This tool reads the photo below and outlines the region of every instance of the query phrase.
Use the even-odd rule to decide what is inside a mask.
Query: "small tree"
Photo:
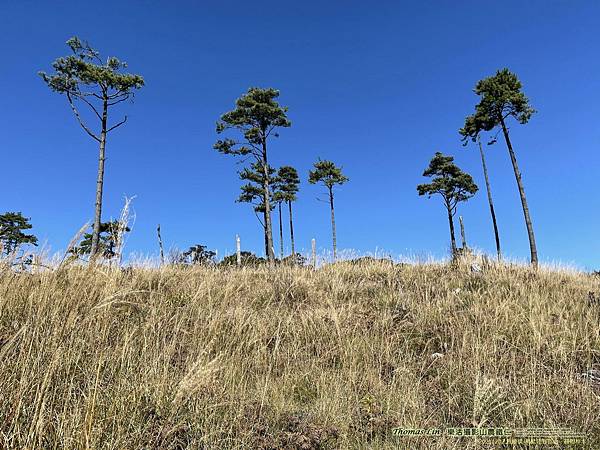
[[[325,160],[325,161],[320,160],[314,163],[314,170],[309,172],[309,182],[312,184],[322,183],[328,190],[331,215],[333,249],[333,258],[336,259],[337,255],[337,249],[336,230],[334,210],[334,200],[333,187],[336,185],[340,185],[345,183],[350,180],[342,173],[342,169],[336,166],[333,162]]]
[[[0,215],[0,254],[8,255],[16,251],[21,245],[28,244],[37,246],[37,238],[32,234],[27,234],[23,232],[32,228],[33,227],[29,222],[30,219],[23,216],[21,212],[7,212]]]
[[[271,211],[275,206],[273,194],[269,189],[269,197],[265,199],[264,180],[264,175],[262,167],[259,163],[253,162],[250,167],[243,170],[239,174],[241,180],[248,181],[245,185],[241,186],[241,193],[236,202],[245,203],[249,203],[253,205],[255,214],[263,229],[265,239],[267,239],[268,230],[266,223],[260,219],[259,214],[263,214],[263,219],[266,206],[264,205],[268,204]],[[272,180],[274,179],[275,169],[269,166],[268,171],[268,177]]]
[[[256,267],[266,263],[265,259],[257,256],[250,252],[246,251],[241,251],[241,267]],[[223,258],[218,264],[218,267],[237,266],[237,254],[234,253]]]
[[[186,251],[182,253],[178,261],[176,261],[180,264],[191,265],[204,265],[208,266],[216,264],[215,263],[216,252],[207,249],[207,247],[203,245],[198,244],[193,246],[192,246]]]
[[[277,173],[276,191],[274,194],[274,200],[277,202],[279,211],[281,249],[281,259],[283,259],[283,234],[281,204],[285,201],[288,205],[291,247],[291,255],[295,255],[295,248],[293,222],[292,203],[297,200],[297,194],[299,190],[299,185],[300,181],[297,170],[293,167],[289,166],[282,166]]]
[[[130,232],[130,228],[122,224],[116,220],[113,221],[101,223],[100,230],[100,238],[96,255],[100,255],[106,259],[110,260],[117,256],[117,249],[124,233]],[[93,233],[85,233],[79,245],[70,249],[69,253],[77,257],[82,257],[94,254],[92,252]]]
[[[262,170],[263,176],[262,183],[263,197],[266,205],[263,210],[265,233],[265,250],[268,261],[273,262],[275,258],[273,245],[271,215],[271,184],[270,167],[268,163],[268,156],[267,145],[269,138],[278,136],[276,129],[282,127],[290,127],[291,123],[286,116],[287,108],[279,105],[276,100],[279,96],[279,91],[272,89],[250,88],[247,93],[237,100],[235,109],[222,115],[217,124],[216,130],[219,134],[231,129],[238,130],[242,135],[242,139],[238,141],[228,138],[217,141],[213,147],[221,153],[239,156],[251,156]]]
[[[108,57],[105,62],[99,57],[99,52],[93,49],[87,42],[81,41],[75,36],[66,42],[74,54],[59,58],[53,63],[54,74],[49,75],[44,72],[39,73],[51,90],[65,95],[79,124],[90,137],[99,143],[99,152],[94,221],[90,252],[94,257],[99,250],[105,157],[107,134],[124,124],[127,119],[127,115],[120,122],[109,126],[108,119],[109,108],[127,100],[133,96],[136,89],[140,89],[145,83],[141,76],[122,72],[128,65],[115,57]],[[83,120],[77,106],[79,102],[84,103],[100,123],[99,131],[94,132],[90,126]]]
[[[429,199],[433,194],[439,194],[442,198],[447,211],[450,230],[452,253],[454,259],[457,254],[457,249],[454,230],[453,216],[455,215],[458,204],[469,199],[477,192],[478,188],[470,175],[462,171],[459,167],[454,164],[454,158],[451,156],[446,156],[437,151],[435,155],[431,160],[427,169],[423,172],[423,176],[432,177],[432,182],[428,184],[421,184],[417,186],[418,195],[427,195]]]
[[[522,90],[522,85],[516,75],[505,68],[499,71],[493,76],[480,80],[475,87],[475,93],[481,97],[480,103],[476,105],[474,114],[466,118],[464,127],[460,130],[463,140],[469,139],[476,140],[481,131],[489,131],[499,126],[503,133],[513,168],[519,192],[530,245],[531,264],[536,268],[538,264],[538,258],[534,232],[520,172],[510,138],[506,121],[509,117],[513,117],[521,124],[526,124],[535,112]]]

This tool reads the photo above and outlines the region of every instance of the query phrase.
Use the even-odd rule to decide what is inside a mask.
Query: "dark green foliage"
[[[0,254],[8,255],[17,250],[19,246],[26,244],[37,246],[37,238],[31,234],[25,234],[23,230],[28,230],[32,228],[32,226],[29,222],[30,219],[23,216],[21,212],[6,212],[0,216]]]
[[[250,203],[254,205],[255,212],[260,212],[264,213],[265,207],[265,192],[263,188],[265,178],[260,164],[255,162],[250,165],[250,168],[244,168],[239,174],[240,179],[244,181],[249,181],[245,185],[241,186],[241,193],[236,202]],[[271,180],[274,180],[275,169],[269,166],[268,175]],[[272,211],[275,205],[273,192],[271,195],[269,204]]]
[[[75,106],[74,100],[81,100],[94,112],[98,119],[103,121],[102,106],[93,106],[97,100],[106,103],[106,108],[126,100],[133,96],[135,90],[144,86],[144,81],[141,76],[122,72],[128,65],[115,57],[108,57],[105,62],[99,57],[99,52],[95,50],[86,42],[82,42],[75,36],[66,42],[74,54],[58,58],[52,65],[55,73],[50,75],[42,71],[38,73],[53,91],[66,95],[81,125],[87,133],[97,141],[101,141],[101,136],[94,133],[83,123]],[[119,125],[119,124],[104,130],[108,132]]]
[[[307,261],[307,260],[304,256],[299,253],[295,253],[295,258],[293,255],[289,255],[283,258],[281,261],[284,265],[291,265],[302,266],[306,265]]]
[[[432,182],[428,184],[421,184],[417,186],[418,194],[431,196],[435,194],[441,195],[445,203],[454,214],[458,203],[469,199],[477,192],[478,188],[470,175],[462,171],[459,167],[454,164],[454,158],[451,156],[446,156],[439,152],[436,152],[427,169],[423,172],[423,176],[432,177]]]
[[[279,96],[279,91],[271,88],[264,89],[253,87],[236,101],[236,108],[222,115],[216,126],[217,133],[221,133],[229,129],[239,130],[243,135],[243,141],[237,141],[228,138],[216,141],[214,148],[223,154],[244,155],[254,155],[258,161],[262,161],[263,145],[270,136],[278,136],[274,130],[278,127],[289,127],[292,123],[286,117],[287,107],[281,107],[276,100]]]
[[[328,189],[332,189],[334,185],[338,184],[340,185],[345,183],[350,180],[342,173],[341,168],[337,167],[332,161],[324,160],[318,160],[314,165],[314,170],[309,171],[309,182],[312,184],[323,183]]]
[[[333,260],[335,260],[337,256],[337,239],[335,219],[334,208],[334,201],[333,186],[343,184],[350,180],[342,173],[342,169],[338,167],[331,161],[318,160],[314,165],[314,170],[309,171],[309,182],[312,184],[322,183],[326,186],[328,190],[331,216],[332,234]]]
[[[264,264],[268,261],[265,258],[259,257],[250,252],[246,251],[241,251],[241,266],[248,267],[256,267],[260,265]],[[234,253],[223,258],[218,264],[218,266],[237,266],[237,255]]]
[[[476,105],[474,114],[466,118],[464,127],[460,129],[460,133],[463,137],[463,142],[471,138],[474,142],[481,131],[490,131],[511,115],[521,124],[526,124],[535,111],[529,104],[528,99],[522,91],[522,85],[517,76],[506,68],[498,71],[496,75],[480,80],[476,86],[474,92],[481,97],[480,103]]]
[[[293,220],[292,203],[297,200],[297,193],[299,189],[299,185],[300,181],[297,170],[293,167],[289,166],[281,166],[278,171],[276,179],[274,181],[274,189],[273,200],[277,203],[279,211],[280,250],[280,258],[283,259],[284,250],[282,216],[282,203],[287,203],[289,215],[289,222],[291,249],[291,255],[295,255],[295,246]]]
[[[270,88],[250,88],[247,93],[237,100],[235,109],[222,115],[216,126],[216,131],[220,134],[228,130],[234,129],[242,134],[242,139],[238,140],[227,138],[219,140],[212,147],[221,153],[239,156],[248,156],[254,158],[256,165],[253,171],[257,172],[262,171],[262,197],[264,204],[261,209],[264,216],[263,222],[265,242],[265,253],[270,263],[275,260],[273,245],[271,217],[271,168],[268,163],[267,143],[269,138],[278,136],[276,129],[280,127],[290,127],[291,123],[286,116],[287,108],[280,106],[276,100],[280,94],[277,90]],[[252,187],[243,198],[256,198],[256,190]]]
[[[501,69],[493,76],[478,81],[474,92],[481,97],[480,103],[476,105],[474,114],[467,117],[463,128],[459,130],[464,143],[469,139],[476,141],[481,131],[489,131],[499,126],[504,136],[511,161],[520,196],[530,246],[531,262],[535,268],[538,263],[537,249],[532,222],[522,180],[515,153],[510,138],[506,118],[512,117],[522,124],[526,124],[535,112],[522,90],[522,85],[517,76],[506,69]]]
[[[115,220],[114,221],[101,223],[100,230],[98,253],[107,259],[111,259],[117,256],[117,246],[122,237],[123,234],[131,230],[128,226],[123,227],[119,221]],[[92,244],[92,233],[85,233],[78,246],[72,248],[69,252],[74,256],[82,257],[91,254]]]
[[[277,176],[274,183],[274,200],[277,202],[293,202],[297,200],[297,194],[299,190],[300,179],[297,171],[294,167],[288,166],[281,166],[277,172]]]
[[[176,262],[177,264],[190,265],[203,265],[210,266],[215,264],[216,252],[209,250],[203,245],[197,244],[192,246],[186,251],[182,253],[179,256]]]
[[[458,203],[468,200],[477,192],[478,188],[470,175],[462,171],[459,167],[454,164],[452,156],[446,156],[439,152],[436,152],[427,169],[423,172],[423,176],[432,177],[432,182],[428,184],[421,184],[417,186],[418,195],[427,195],[429,198],[433,195],[438,194],[443,198],[444,204],[447,210],[450,229],[452,252],[453,257],[457,256],[457,250],[454,233],[453,217],[455,214]]]
[[[98,172],[96,184],[96,190],[95,209],[90,252],[94,255],[101,252],[100,241],[106,143],[108,133],[121,126],[127,121],[127,117],[113,125],[109,124],[109,109],[116,105],[133,97],[135,90],[140,89],[145,83],[141,76],[122,72],[128,65],[115,57],[108,57],[105,62],[99,57],[99,52],[95,50],[86,42],[82,42],[76,36],[66,41],[73,54],[57,59],[53,64],[54,74],[49,75],[44,72],[39,72],[39,74],[52,91],[65,95],[79,124],[87,134],[99,143]],[[99,122],[99,131],[94,132],[90,126],[82,119],[77,105],[82,102],[87,106]]]

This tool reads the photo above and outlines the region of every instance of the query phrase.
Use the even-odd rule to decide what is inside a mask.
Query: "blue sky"
[[[0,1],[2,106],[0,113],[2,168],[0,179],[0,211],[21,210],[33,223],[35,233],[55,251],[62,250],[81,225],[92,218],[98,146],[78,127],[65,98],[49,91],[36,72],[50,69],[52,60],[69,52],[64,42],[73,34],[87,40],[105,56],[114,55],[128,62],[130,71],[143,75],[146,83],[133,104],[126,104],[112,116],[116,119],[127,113],[128,123],[108,137],[103,219],[118,216],[125,195],[136,196],[133,205],[137,218],[126,247],[129,252],[157,255],[156,226],[160,222],[166,246],[184,248],[199,242],[224,254],[233,251],[235,234],[240,234],[244,248],[263,254],[262,231],[249,205],[235,203],[239,190],[236,159],[213,151],[216,121],[249,86],[274,87],[281,91],[280,102],[288,107],[292,125],[270,144],[270,163],[296,166],[304,179],[295,208],[297,247],[307,251],[314,236],[320,248],[330,248],[329,206],[317,200],[324,191],[306,182],[308,170],[318,157],[339,163],[351,181],[336,191],[338,246],[362,253],[383,249],[394,255],[447,255],[449,245],[448,224],[440,199],[418,197],[415,186],[425,180],[421,174],[435,150],[454,155],[459,166],[473,175],[481,191],[462,208],[469,243],[493,254],[494,241],[479,156],[474,146],[461,147],[458,131],[478,100],[472,91],[476,81],[505,66],[518,74],[537,113],[525,127],[511,122],[511,135],[522,172],[542,261],[571,263],[586,269],[600,268],[600,212],[598,194],[600,115],[599,3],[578,1],[433,2],[365,1],[244,2],[240,1],[198,2],[119,1],[93,2],[44,1]],[[503,140],[486,149],[503,248],[509,257],[527,259],[528,245],[516,184]]]

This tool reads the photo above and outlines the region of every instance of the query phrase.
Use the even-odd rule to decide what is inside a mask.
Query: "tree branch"
[[[106,131],[107,133],[126,123],[127,120],[127,116],[125,116],[123,120],[110,128]]]
[[[130,98],[130,95],[128,94],[124,95],[123,95],[120,99],[113,102],[109,102],[108,105],[108,106],[112,106],[124,101]],[[114,98],[118,98],[118,96],[116,97],[111,97]]]
[[[81,96],[77,96],[77,98],[85,102],[94,112],[99,119],[102,120],[102,117],[92,103],[87,100],[82,94]]]
[[[83,122],[76,107],[75,106],[69,92],[66,93],[66,94],[71,107],[79,123],[84,130],[94,139],[99,142],[100,142],[100,138],[93,133]]]
[[[265,226],[261,220],[256,210],[254,208],[254,212],[257,219],[263,228],[265,228]]]

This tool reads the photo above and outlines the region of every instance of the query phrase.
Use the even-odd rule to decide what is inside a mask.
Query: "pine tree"
[[[470,175],[462,171],[459,167],[454,164],[454,158],[451,156],[446,156],[437,151],[429,164],[428,168],[423,172],[423,176],[428,177],[432,177],[432,182],[428,184],[421,184],[417,186],[418,195],[426,195],[430,198],[432,195],[439,194],[442,198],[447,211],[450,230],[452,257],[455,258],[457,254],[457,249],[454,228],[453,217],[456,212],[458,204],[469,199],[477,192],[478,188]]]
[[[264,219],[265,237],[265,250],[268,260],[271,264],[275,259],[273,245],[271,217],[271,178],[267,147],[270,137],[277,137],[277,129],[281,127],[290,127],[291,123],[286,116],[287,108],[279,105],[276,100],[279,96],[279,91],[272,89],[250,88],[247,93],[241,96],[236,102],[236,108],[222,115],[217,124],[216,130],[219,134],[232,129],[241,132],[243,138],[238,141],[228,138],[216,142],[213,147],[221,153],[239,156],[252,156],[262,172],[262,195],[265,205],[262,211]]]
[[[328,189],[330,209],[331,211],[332,237],[333,249],[333,259],[337,259],[337,241],[335,220],[334,207],[334,200],[333,187],[336,185],[340,185],[345,183],[350,180],[342,173],[342,169],[338,167],[331,161],[324,160],[320,160],[314,163],[314,170],[309,172],[309,183],[313,184],[322,183]]]
[[[91,254],[95,256],[98,251],[101,222],[103,192],[105,157],[107,134],[124,124],[128,117],[113,125],[108,125],[108,109],[133,97],[135,90],[140,89],[145,83],[141,76],[122,72],[128,65],[115,57],[108,57],[105,62],[99,57],[99,52],[93,49],[87,42],[82,42],[77,36],[66,41],[73,54],[65,57],[58,58],[53,64],[55,74],[49,75],[44,72],[38,72],[51,90],[65,95],[79,124],[90,137],[99,143],[99,152],[94,221],[91,244]],[[83,121],[77,106],[78,102],[84,103],[91,111],[100,123],[100,132],[95,132]]]
[[[268,229],[265,221],[260,219],[259,214],[265,215],[266,205],[268,204],[271,211],[275,208],[275,202],[273,196],[273,192],[269,189],[269,196],[265,199],[264,180],[264,172],[260,163],[254,162],[249,167],[242,170],[239,174],[240,179],[248,182],[240,187],[241,193],[236,202],[245,203],[249,203],[253,205],[255,214],[263,229],[265,240],[267,240]],[[271,182],[275,182],[275,169],[269,166],[267,173]]]
[[[37,238],[32,234],[25,234],[24,231],[33,228],[29,221],[30,219],[23,216],[21,212],[7,212],[0,215],[0,254],[9,255],[18,249],[21,245],[28,244],[37,246]]]
[[[288,205],[291,248],[291,255],[295,256],[295,247],[293,222],[292,203],[297,200],[297,194],[299,190],[299,185],[300,181],[297,170],[293,167],[289,166],[283,166],[278,169],[277,175],[276,190],[274,194],[274,200],[277,202],[279,210],[281,249],[281,257],[283,260],[283,234],[281,205],[284,201]]]
[[[515,119],[521,124],[526,124],[535,112],[522,90],[522,85],[517,76],[506,68],[499,71],[493,76],[480,80],[475,87],[475,93],[481,97],[480,103],[476,105],[474,114],[467,117],[465,121],[465,126],[460,130],[463,140],[469,139],[476,140],[481,131],[489,131],[497,127],[501,128],[507,146],[519,192],[530,245],[531,264],[536,268],[538,264],[538,256],[533,227],[523,184],[515,153],[510,138],[506,120],[511,117]]]
[[[130,232],[130,228],[126,226],[124,227],[118,220],[113,220],[113,221],[101,223],[99,241],[96,255],[100,255],[106,259],[111,259],[117,256],[118,247],[124,233]],[[93,233],[85,233],[81,241],[78,246],[72,248],[70,252],[73,256],[78,257],[94,255],[92,251]]]

